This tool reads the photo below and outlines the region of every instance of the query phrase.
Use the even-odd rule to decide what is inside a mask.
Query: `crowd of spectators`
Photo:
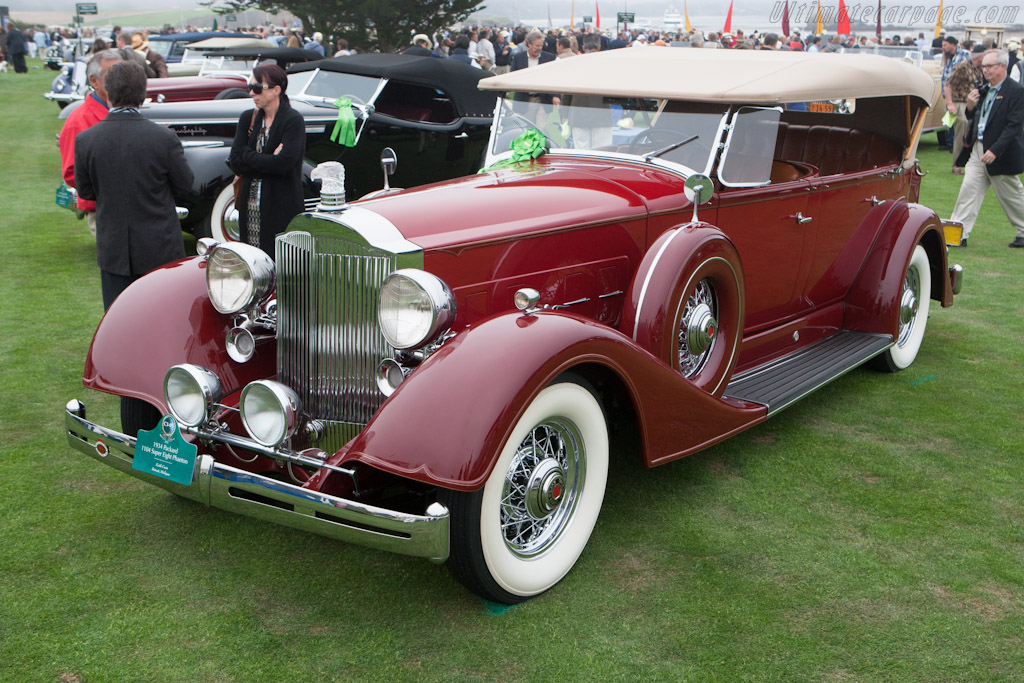
[[[602,50],[630,47],[696,47],[708,49],[741,49],[822,52],[854,51],[882,46],[904,47],[920,49],[925,59],[943,60],[947,70],[942,80],[974,45],[969,40],[959,44],[944,32],[933,40],[920,31],[888,36],[860,35],[802,35],[798,29],[786,35],[771,31],[706,32],[697,30],[683,31],[635,27],[617,32],[594,29],[541,29],[544,39],[543,51],[562,58],[581,53],[583,37],[593,34],[599,38]],[[456,59],[498,73],[508,72],[513,55],[525,49],[526,34],[534,28],[500,26],[454,28],[429,34],[420,32],[395,50],[406,53]],[[343,38],[325,37],[319,30],[308,34],[296,27],[259,25],[234,29],[239,32],[262,38],[280,47],[296,47],[313,51],[325,57],[350,55],[360,51]],[[77,33],[65,28],[47,32],[28,29],[24,33],[29,57],[42,53],[50,44],[78,39]],[[112,47],[122,27],[116,26],[110,35],[99,35],[89,28],[83,28],[82,39],[91,44],[99,38],[108,44],[92,48]],[[984,47],[1009,47],[1011,76],[1017,74],[1019,43],[997,46],[988,41]],[[943,41],[953,40],[955,61],[951,62]],[[144,43],[152,32],[146,30],[136,31]],[[165,28],[152,34],[174,33],[175,29]],[[204,30],[192,25],[182,29],[187,32]]]

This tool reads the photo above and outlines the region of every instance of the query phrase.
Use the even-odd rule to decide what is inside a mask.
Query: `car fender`
[[[941,222],[933,210],[919,204],[902,202],[895,205],[885,219],[874,246],[856,278],[846,300],[845,325],[847,329],[897,336],[899,328],[899,306],[904,276],[916,245],[920,243],[928,254],[932,280],[930,298],[938,300],[944,308],[952,305],[953,295],[947,264],[947,252]]]
[[[203,366],[218,375],[225,396],[256,379],[270,377],[276,373],[276,352],[273,340],[262,341],[256,354],[248,363],[240,364],[230,360],[225,350],[226,334],[233,324],[232,317],[220,314],[213,307],[207,294],[205,276],[206,258],[194,257],[174,262],[155,270],[131,284],[113,303],[102,319],[94,335],[86,360],[83,382],[85,386],[106,392],[140,399],[166,411],[163,393],[163,377],[172,365],[188,362]]]
[[[227,163],[230,152],[230,145],[222,146],[185,146],[185,157],[194,175],[193,192],[196,197],[212,202],[221,189],[233,179],[234,175]]]
[[[671,366],[676,367],[679,342],[677,320],[680,300],[696,272],[715,279],[719,289],[718,338],[722,342],[708,361],[707,372],[701,372],[691,381],[715,396],[722,394],[738,358],[744,318],[745,285],[742,266],[736,248],[724,233],[716,227],[702,222],[691,222],[667,231],[658,238],[647,251],[630,286],[624,306],[620,329],[637,343]]]
[[[565,311],[534,314],[501,314],[457,334],[422,364],[397,388],[362,432],[334,457],[336,463],[354,460],[406,478],[451,489],[475,490],[484,484],[515,423],[543,388],[567,371],[597,365],[614,373],[620,380],[636,414],[644,462],[648,467],[695,452],[766,419],[764,407],[710,396],[619,331]]]

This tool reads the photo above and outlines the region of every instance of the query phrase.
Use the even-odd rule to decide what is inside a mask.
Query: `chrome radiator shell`
[[[380,332],[377,321],[378,293],[388,275],[399,267],[422,266],[422,253],[417,246],[405,241],[395,227],[371,211],[351,207],[342,212],[304,214],[293,221],[288,231],[276,240],[277,292],[277,379],[298,392],[304,413],[324,425],[323,434],[311,444],[331,453],[355,436],[377,411],[386,397],[377,389],[376,374],[379,361],[396,353]]]

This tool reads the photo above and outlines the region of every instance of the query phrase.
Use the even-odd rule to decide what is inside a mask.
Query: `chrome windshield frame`
[[[706,165],[703,169],[696,169],[681,163],[648,155],[630,154],[623,152],[553,147],[546,150],[545,154],[568,157],[612,160],[658,167],[686,179],[691,175],[701,173],[709,176],[724,149],[720,142],[734,112],[734,107],[730,106],[722,114],[715,135],[714,143]],[[510,160],[513,154],[512,149],[495,154],[494,149],[499,132],[499,121],[503,113],[506,97],[499,97],[495,105],[492,123],[486,150],[484,171],[496,164]],[[665,106],[663,102],[655,114],[660,115]]]

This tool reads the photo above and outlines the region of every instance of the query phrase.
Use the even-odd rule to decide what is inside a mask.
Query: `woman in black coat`
[[[239,224],[241,239],[273,256],[275,236],[284,231],[292,218],[303,211],[302,166],[305,150],[305,125],[302,116],[292,108],[286,95],[287,75],[281,67],[272,64],[256,66],[249,87],[256,108],[243,113],[239,120],[228,164],[242,180],[238,198]]]

